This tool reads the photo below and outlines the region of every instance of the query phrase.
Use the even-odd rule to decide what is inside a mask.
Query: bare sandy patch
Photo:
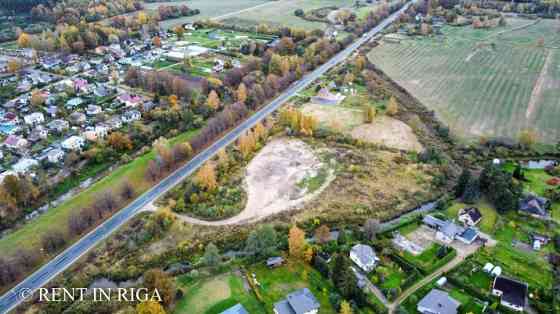
[[[296,139],[279,138],[271,141],[254,157],[247,167],[246,186],[248,197],[245,209],[238,215],[224,220],[210,222],[179,215],[182,220],[190,223],[208,225],[227,225],[253,222],[290,209],[298,208],[306,202],[318,196],[335,178],[334,171],[319,159],[315,155],[312,149],[303,141]],[[323,184],[317,189],[309,193],[301,183],[303,180],[318,176],[321,170],[328,168]]]
[[[408,125],[401,121],[387,116],[378,116],[371,124],[363,124],[354,128],[351,132],[351,137],[367,142],[383,145],[389,147],[403,150],[420,152],[423,148],[413,131]]]
[[[401,121],[387,116],[379,116],[370,124],[363,124],[363,110],[338,106],[321,105],[309,103],[302,107],[302,112],[306,114],[311,114],[318,120],[321,125],[352,136],[352,137],[366,142],[378,144],[397,149],[420,152],[423,148],[413,131],[408,125]]]

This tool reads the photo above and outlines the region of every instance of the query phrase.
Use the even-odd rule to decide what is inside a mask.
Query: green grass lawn
[[[328,294],[335,289],[330,282],[321,276],[318,272],[308,265],[302,262],[290,261],[285,265],[279,268],[271,269],[267,268],[263,263],[249,268],[249,273],[255,273],[257,281],[261,284],[258,290],[266,306],[267,312],[271,312],[275,303],[285,298],[290,293],[305,287],[309,288],[321,304],[320,313],[336,313],[329,301]]]
[[[415,256],[407,251],[400,253],[406,260],[414,265],[418,268],[425,274],[431,273],[443,265],[456,255],[455,249],[449,247],[449,251],[444,257],[440,258],[437,255],[440,248],[443,246],[434,242],[430,247],[426,249],[419,255]]]
[[[385,289],[397,288],[401,286],[402,282],[405,280],[407,275],[400,269],[398,267],[395,263],[391,265],[383,265],[376,268],[376,273],[383,274],[385,280],[379,280],[377,284],[380,288]],[[382,276],[377,275],[378,278]]]
[[[399,231],[401,235],[405,236],[413,232],[418,229],[421,225],[421,222],[417,220],[414,221],[414,222],[407,224],[397,230]]]
[[[150,188],[151,184],[145,180],[145,172],[148,166],[149,161],[155,158],[155,153],[153,150],[148,153],[137,158],[125,165],[119,167],[100,180],[72,198],[57,207],[52,208],[45,213],[16,231],[5,236],[0,239],[0,251],[4,257],[12,254],[20,248],[39,248],[40,244],[41,238],[45,233],[51,230],[61,230],[65,233],[68,218],[72,213],[92,203],[96,195],[101,192],[110,189],[116,189],[127,181],[135,185],[137,195],[146,191]],[[195,135],[198,131],[191,131],[182,134],[170,140],[171,144],[183,142]]]
[[[441,245],[434,243],[430,246],[430,247],[426,249],[419,255],[415,256],[406,251],[404,253],[406,259],[417,265],[427,267],[438,259],[437,257],[437,253],[438,251],[441,247]]]
[[[265,312],[262,306],[255,296],[252,291],[245,289],[242,278],[238,274],[228,273],[213,277],[199,280],[185,280],[184,277],[179,277],[177,281],[177,286],[184,292],[184,297],[178,301],[177,305],[173,312],[176,314],[200,314],[218,314],[240,302],[250,313],[263,313]]]
[[[480,200],[475,204],[470,205],[455,201],[452,206],[447,209],[447,214],[448,218],[453,219],[457,219],[459,210],[466,207],[477,207],[483,216],[481,221],[478,226],[484,233],[492,234],[494,230],[494,226],[497,220],[498,216],[497,212],[492,205],[485,200]]]
[[[517,278],[526,282],[531,286],[536,287],[542,287],[548,289],[552,288],[553,276],[551,267],[545,258],[534,252],[527,252],[516,249],[506,243],[500,243],[496,247],[483,249],[476,256],[477,261],[483,266],[487,261],[502,267],[505,274]]]
[[[524,168],[523,173],[526,179],[523,183],[524,190],[528,192],[532,192],[537,194],[543,196],[546,189],[552,187],[548,185],[547,186],[546,181],[552,177],[543,170],[545,169],[528,169]],[[504,165],[504,169],[512,173],[516,167],[513,162],[509,162]]]
[[[551,215],[554,220],[559,224],[560,224],[560,204],[558,203],[554,203],[551,208]]]
[[[465,292],[457,288],[454,288],[449,291],[450,296],[461,303],[462,307],[460,313],[471,313],[478,314],[482,313],[483,306],[481,304],[477,303],[475,299],[471,296]]]
[[[177,62],[165,60],[157,60],[151,64],[151,67],[155,69],[159,69],[170,66],[176,64],[177,64]]]

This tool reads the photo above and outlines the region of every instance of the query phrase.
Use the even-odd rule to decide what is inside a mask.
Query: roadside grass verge
[[[150,188],[151,184],[145,180],[145,174],[148,167],[148,163],[155,158],[155,150],[151,151],[118,168],[110,173],[105,177],[70,199],[57,207],[49,209],[46,213],[29,222],[19,229],[5,236],[0,239],[0,251],[4,256],[8,256],[14,253],[20,248],[39,249],[42,236],[49,231],[54,230],[62,230],[66,232],[68,219],[72,212],[79,210],[92,203],[96,195],[101,192],[110,189],[118,189],[123,183],[127,181],[134,185],[135,189],[136,195],[140,195]],[[174,144],[185,141],[195,135],[199,131],[189,131],[170,139],[170,144]],[[72,242],[76,239],[68,239],[68,243]]]

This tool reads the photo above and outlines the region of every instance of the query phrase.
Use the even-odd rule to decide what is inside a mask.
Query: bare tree
[[[30,269],[36,266],[40,262],[41,258],[41,257],[38,251],[34,250],[26,249],[20,249],[15,252],[14,258],[15,264],[20,265],[27,269]]]
[[[43,235],[43,236],[41,240],[43,250],[44,249],[48,254],[54,253],[61,248],[66,244],[66,241],[64,236],[62,232],[54,230],[52,230]]]
[[[120,194],[121,198],[125,200],[129,200],[133,198],[135,195],[136,194],[134,186],[128,181],[125,181],[122,186],[121,189]]]
[[[376,235],[378,233],[380,228],[379,221],[375,219],[368,219],[365,224],[364,227],[364,232],[367,239],[371,241],[376,239]]]

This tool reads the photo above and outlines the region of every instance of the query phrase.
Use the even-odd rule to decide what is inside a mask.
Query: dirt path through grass
[[[542,91],[545,84],[548,72],[548,69],[552,61],[552,57],[553,53],[548,49],[546,49],[546,57],[545,62],[537,79],[531,94],[529,102],[526,113],[526,118],[530,120],[537,107],[538,103],[542,96]]]

